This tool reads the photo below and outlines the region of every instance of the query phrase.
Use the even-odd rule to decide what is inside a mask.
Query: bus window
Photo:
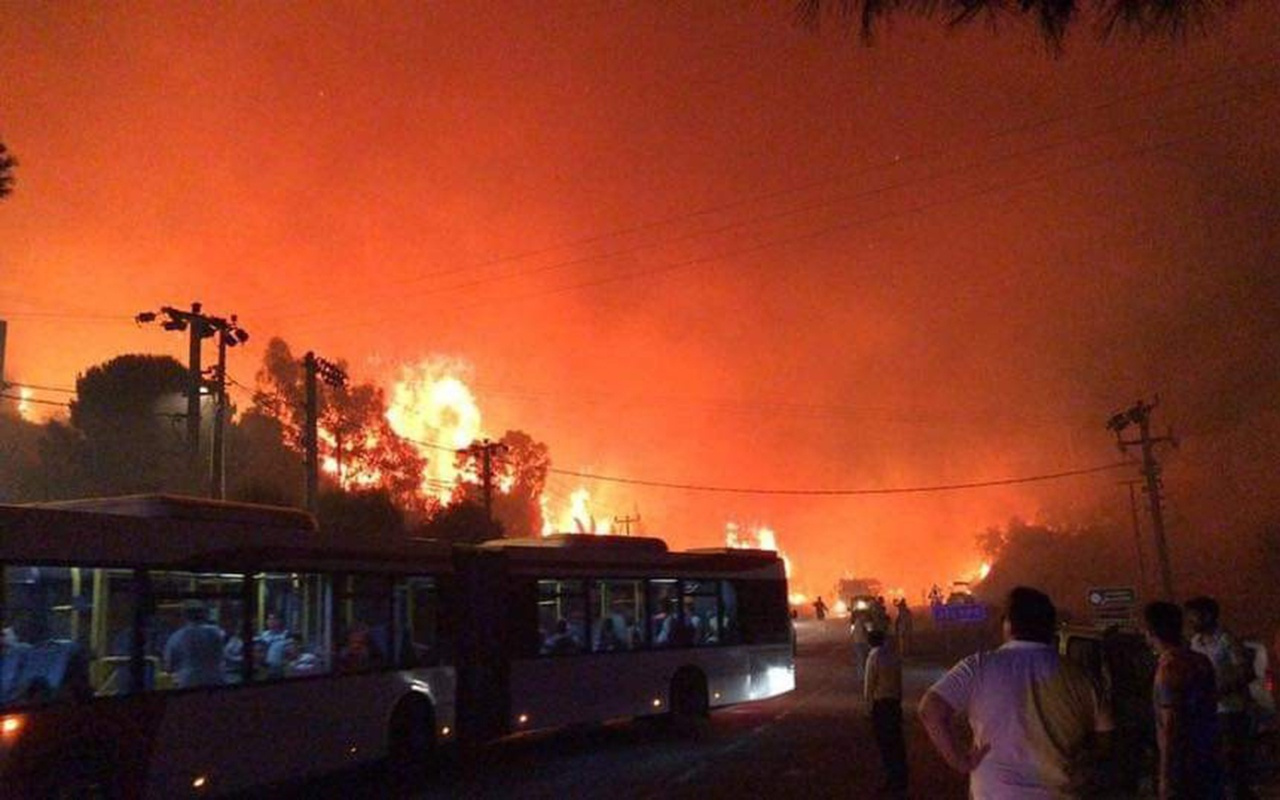
[[[720,636],[721,643],[728,644],[738,644],[741,640],[738,618],[738,605],[736,593],[733,582],[728,580],[720,581],[722,605],[722,610]]]
[[[0,638],[0,705],[32,705],[84,699],[93,695],[95,690],[90,671],[91,646],[94,642],[95,623],[102,624],[108,612],[103,571],[76,567],[8,566],[4,568],[5,613],[3,634]]]
[[[671,647],[679,644],[681,637],[679,582],[674,579],[653,579],[648,582],[648,606],[651,636],[651,641],[654,647]]]
[[[398,621],[394,658],[395,664],[401,668],[435,666],[446,662],[440,647],[440,600],[436,580],[431,577],[413,577],[405,580],[396,587],[396,617]]]
[[[330,672],[333,649],[330,634],[331,620],[330,616],[331,582],[329,576],[303,573],[266,573],[255,576],[256,615],[254,621],[253,654],[254,680],[271,680],[324,674]]]
[[[586,636],[587,605],[583,580],[544,580],[538,580],[538,623],[542,644],[539,652],[543,655],[557,655],[577,653],[585,650]]]
[[[391,634],[392,606],[391,582],[388,576],[368,575],[343,575],[338,580],[338,590],[336,598],[337,660],[338,669],[343,672],[358,672],[388,666],[391,662]]]
[[[701,646],[719,643],[720,619],[720,606],[719,581],[711,580],[685,580],[682,587],[683,591],[684,625],[686,643]]]
[[[593,652],[606,652],[637,649],[644,646],[644,631],[643,580],[630,580],[610,579],[592,581],[590,588],[590,606],[592,614],[592,632],[591,643]]]
[[[240,681],[243,662],[244,576],[212,572],[154,571],[148,574],[151,601],[144,623],[149,668],[144,676],[149,689],[174,689],[220,685]]]
[[[745,644],[763,644],[788,643],[791,639],[791,631],[785,581],[775,580],[740,580],[734,582],[734,590],[737,600],[741,642]]]

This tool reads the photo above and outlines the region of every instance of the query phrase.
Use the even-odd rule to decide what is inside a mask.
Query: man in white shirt
[[[1220,625],[1220,607],[1216,600],[1205,595],[1188,600],[1184,606],[1193,633],[1190,639],[1190,649],[1206,656],[1213,665],[1218,698],[1217,707],[1219,745],[1224,773],[1226,797],[1246,800],[1257,796],[1251,785],[1252,757],[1252,733],[1250,729],[1248,685],[1253,678],[1251,664],[1238,640]]]
[[[1073,798],[1083,796],[1088,777],[1084,766],[1092,746],[1113,727],[1110,715],[1088,675],[1076,665],[1060,658],[1054,644],[1057,612],[1048,596],[1032,588],[1017,587],[1010,593],[1004,620],[1005,645],[994,651],[977,653],[962,660],[928,690],[919,705],[920,717],[935,747],[951,767],[970,776],[970,795],[974,800],[1030,798]],[[966,715],[973,733],[973,743],[965,742],[952,723],[957,714]]]
[[[868,638],[871,649],[866,661],[864,683],[864,699],[870,705],[872,725],[885,773],[882,790],[901,795],[907,791],[908,773],[902,722],[902,668],[898,655],[887,641],[887,634],[881,630],[869,631]]]

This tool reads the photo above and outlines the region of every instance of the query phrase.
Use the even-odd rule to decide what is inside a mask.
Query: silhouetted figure
[[[815,612],[816,619],[820,621],[825,619],[827,611],[827,606],[820,595],[819,595],[813,604]]]
[[[1060,657],[1055,646],[1056,610],[1048,595],[1031,588],[1017,586],[1008,597],[1004,624],[1005,644],[993,652],[979,652],[963,659],[926,692],[919,706],[920,717],[935,747],[951,767],[968,775],[972,798],[1041,797],[1085,797],[1089,777],[1081,768],[1100,736],[1113,730],[1112,721],[1092,680],[1082,668]],[[968,743],[954,724],[957,715],[967,716],[974,740]]]
[[[894,629],[899,655],[906,656],[910,651],[910,644],[913,628],[913,615],[904,597],[895,601],[896,615],[894,622]]]
[[[1219,773],[1216,755],[1216,691],[1213,665],[1207,657],[1190,649],[1182,636],[1183,616],[1177,605],[1165,602],[1154,602],[1144,608],[1145,634],[1159,656],[1153,687],[1158,753],[1157,784],[1160,800],[1179,798],[1204,798],[1213,796]]]
[[[1220,607],[1213,598],[1201,596],[1186,602],[1184,607],[1193,633],[1190,642],[1191,649],[1206,656],[1213,666],[1218,697],[1217,708],[1219,751],[1222,760],[1224,787],[1227,796],[1237,798],[1256,798],[1251,786],[1252,752],[1252,734],[1249,713],[1248,685],[1253,678],[1251,663],[1237,639],[1219,624]]]
[[[902,667],[897,654],[883,631],[870,631],[868,638],[871,649],[866,662],[864,681],[864,698],[870,705],[872,724],[885,775],[881,790],[902,794],[907,790],[908,774],[902,716]]]

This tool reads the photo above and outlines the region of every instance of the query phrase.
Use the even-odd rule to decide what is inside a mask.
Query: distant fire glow
[[[446,448],[462,449],[482,436],[481,413],[473,394],[462,378],[470,369],[463,363],[452,359],[428,358],[402,369],[390,392],[387,416],[393,430],[415,444],[419,451],[429,461],[423,479],[423,493],[447,503],[460,477],[454,458]]]
[[[22,419],[29,422],[35,422],[32,408],[33,404],[29,402],[33,394],[32,390],[28,388],[23,387],[19,389],[19,400],[17,406],[17,411]]]
[[[778,547],[776,533],[771,529],[762,525],[749,528],[745,528],[734,522],[727,522],[725,529],[725,535],[726,545],[731,548],[771,550],[776,552],[783,561],[787,577],[791,577],[791,564],[785,553]]]
[[[543,536],[558,533],[604,534],[611,534],[612,517],[606,514],[598,516],[599,512],[593,508],[590,492],[586,489],[580,487],[571,493],[568,507],[562,510],[558,515],[551,511],[550,504],[545,494],[540,499],[544,519],[543,528]]]

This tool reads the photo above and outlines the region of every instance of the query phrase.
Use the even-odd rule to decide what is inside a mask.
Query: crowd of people
[[[1057,610],[1049,596],[1033,588],[1017,587],[1007,597],[1002,623],[1004,643],[995,650],[975,652],[954,665],[924,693],[917,709],[921,723],[935,749],[950,767],[968,776],[971,798],[1067,798],[1123,795],[1107,765],[1116,766],[1110,743],[1117,723],[1108,694],[1082,666],[1059,654]],[[1143,609],[1142,628],[1156,659],[1149,692],[1155,720],[1152,789],[1161,798],[1256,798],[1252,785],[1252,734],[1248,686],[1255,676],[1242,644],[1221,625],[1219,605],[1210,597],[1197,597],[1180,606],[1167,602],[1152,602]],[[902,718],[902,668],[898,643],[910,640],[910,611],[901,607],[890,638],[887,623],[853,621],[856,662],[884,770],[882,790],[898,796],[906,792],[908,777]]]

